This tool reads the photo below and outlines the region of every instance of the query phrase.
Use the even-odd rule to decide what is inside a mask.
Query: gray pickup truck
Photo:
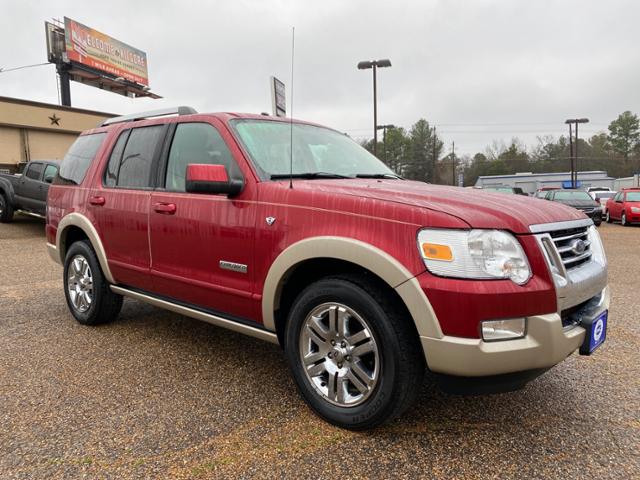
[[[57,174],[59,165],[56,161],[38,160],[29,162],[26,166],[22,174],[0,174],[0,222],[5,223],[10,222],[13,218],[14,212],[19,211],[26,214],[44,218],[46,211],[47,195],[49,186]]]

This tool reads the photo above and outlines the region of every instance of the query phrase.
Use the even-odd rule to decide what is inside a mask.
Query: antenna
[[[291,90],[290,113],[290,183],[289,188],[292,189],[293,187],[293,92],[294,70],[294,58],[295,36],[295,27],[292,27],[292,35],[291,58],[291,85],[290,90]]]

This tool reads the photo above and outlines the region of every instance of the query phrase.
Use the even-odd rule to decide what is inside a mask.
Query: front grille
[[[570,270],[588,262],[591,258],[592,253],[590,242],[588,238],[588,227],[578,227],[569,229],[553,231],[549,233],[564,265],[565,269]],[[585,248],[581,251],[581,245]]]
[[[596,209],[593,207],[575,207],[579,210],[585,213],[586,214],[591,213]]]

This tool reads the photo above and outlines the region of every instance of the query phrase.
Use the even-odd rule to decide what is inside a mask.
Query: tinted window
[[[116,185],[120,187],[128,187],[137,188],[150,186],[150,175],[153,158],[164,128],[163,124],[155,126],[144,127],[133,129],[130,134],[120,162],[117,178]]]
[[[57,166],[48,164],[50,165],[47,165],[44,171],[43,180],[47,180],[48,178],[53,179],[56,175],[58,170]]]
[[[178,125],[172,142],[167,165],[166,182],[166,189],[174,191],[185,191],[185,185],[186,169],[188,164],[220,164],[226,167],[228,175],[232,178],[240,178],[240,172],[230,152],[220,134],[212,125],[204,123],[184,123]]]
[[[130,132],[128,129],[120,135],[112,151],[104,176],[104,185],[108,187],[115,187],[116,185],[119,169],[123,151]]]
[[[58,176],[61,180],[75,184],[81,184],[90,165],[105,137],[106,133],[95,134],[80,136],[72,145],[65,156],[60,166]]]
[[[622,197],[622,192],[618,193],[614,198],[614,201],[620,201]]]
[[[30,164],[28,169],[25,176],[31,179],[38,180],[40,179],[43,168],[43,164],[39,163],[34,163],[36,164]]]

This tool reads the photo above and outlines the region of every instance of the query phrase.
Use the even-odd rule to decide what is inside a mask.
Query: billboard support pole
[[[70,76],[68,71],[66,67],[60,62],[56,64],[56,68],[59,78],[61,98],[61,102],[62,106],[71,106],[70,80]]]

